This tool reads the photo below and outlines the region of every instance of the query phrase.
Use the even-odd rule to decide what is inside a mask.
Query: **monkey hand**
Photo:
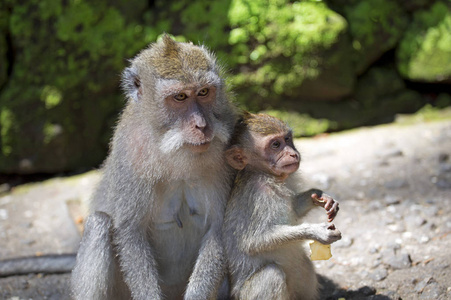
[[[323,192],[320,198],[315,192],[311,196],[312,199],[314,204],[325,208],[328,216],[328,222],[329,222],[333,221],[337,214],[339,210],[339,203],[330,196],[324,193]]]
[[[336,228],[334,224],[325,223],[322,223],[318,224],[311,224],[313,232],[313,234],[312,239],[326,245],[330,244],[336,241],[341,239],[341,232],[337,229]]]

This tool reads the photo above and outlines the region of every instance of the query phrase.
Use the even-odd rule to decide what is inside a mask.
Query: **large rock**
[[[7,29],[8,25],[9,15],[4,4],[0,2],[0,90],[6,82],[7,78],[7,72],[9,63],[8,62],[7,53],[8,49],[7,44],[8,44],[7,37]],[[0,147],[1,145],[1,137],[0,139]]]
[[[369,0],[356,2],[354,5],[345,6],[345,15],[349,23],[349,30],[352,37],[352,45],[357,55],[354,56],[358,75],[363,73],[368,67],[389,50],[394,48],[408,24],[408,16],[406,11],[397,3],[391,0]]]
[[[275,2],[238,0],[233,2],[229,11],[230,24],[232,28],[230,33],[229,42],[232,46],[233,55],[237,58],[235,65],[235,73],[232,77],[232,81],[236,88],[238,97],[245,100],[246,105],[250,107],[263,108],[269,105],[277,105],[281,99],[290,98],[314,100],[336,100],[351,94],[354,83],[354,68],[349,54],[351,49],[347,34],[347,22],[342,16],[329,9],[324,3],[279,1]]]
[[[397,50],[397,68],[404,78],[415,81],[430,82],[446,82],[451,83],[451,3],[448,1],[437,1],[429,10],[423,11],[417,11],[413,16],[413,20],[407,29],[401,41]]]
[[[89,3],[85,1],[54,1],[46,0],[37,2],[25,2],[13,5],[11,0],[3,6],[9,13],[9,33],[13,60],[8,81],[1,91],[0,98],[0,120],[1,136],[0,173],[21,173],[56,172],[96,166],[102,161],[106,153],[111,128],[123,101],[119,91],[119,75],[126,62],[124,58],[131,57],[147,43],[141,38],[134,24],[128,22],[118,9],[104,1]],[[3,51],[0,47],[0,60]]]

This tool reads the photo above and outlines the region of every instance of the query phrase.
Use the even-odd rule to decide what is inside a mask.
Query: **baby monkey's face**
[[[271,174],[283,180],[287,178],[291,174],[298,170],[300,162],[300,155],[294,145],[291,131],[286,132],[282,132],[265,136],[259,135],[254,139],[256,143],[256,150],[257,160],[262,164],[261,167]]]

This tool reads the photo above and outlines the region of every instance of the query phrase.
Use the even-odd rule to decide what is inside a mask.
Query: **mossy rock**
[[[234,69],[231,80],[237,91],[238,99],[248,107],[260,110],[266,106],[278,106],[287,98],[317,100],[336,100],[342,98],[351,93],[355,79],[353,65],[349,54],[351,49],[347,34],[347,22],[342,16],[329,9],[325,3],[304,1],[300,2],[282,1],[267,2],[262,0],[254,1],[234,0],[228,13],[232,29],[230,33],[229,42],[232,46],[232,51],[235,58]]]
[[[354,99],[358,101],[362,107],[369,108],[373,107],[380,99],[393,95],[405,89],[405,85],[403,80],[398,74],[393,66],[389,65],[390,66],[374,67],[372,68],[362,76],[359,79],[357,83],[354,95]]]
[[[354,95],[342,101],[336,102],[303,102],[301,106],[294,102],[287,102],[285,106],[288,109],[296,110],[302,115],[306,114],[311,118],[315,120],[326,120],[321,124],[330,124],[327,131],[343,130],[353,128],[360,126],[373,125],[393,121],[398,113],[412,113],[418,110],[424,105],[424,101],[421,95],[417,92],[406,88],[403,80],[397,73],[393,66],[388,65],[386,66],[374,67],[360,77],[357,83]]]
[[[9,63],[7,56],[7,30],[8,26],[9,14],[6,9],[6,5],[4,3],[0,3],[0,91],[3,86],[7,80],[7,72]],[[1,137],[0,140],[1,141]]]
[[[437,1],[429,10],[416,12],[413,16],[413,20],[407,29],[401,41],[397,50],[397,67],[402,76],[408,80],[426,82],[447,82],[451,83],[451,1]]]
[[[354,56],[358,75],[363,73],[366,69],[386,52],[391,49],[393,49],[401,37],[408,24],[408,16],[406,11],[397,3],[391,0],[368,0],[357,2],[356,4],[344,7],[345,15],[349,23],[349,30],[352,37],[352,43],[356,55]]]
[[[127,22],[118,9],[104,1],[93,3],[86,1],[58,1],[50,0],[19,2],[13,0],[5,2],[10,15],[8,28],[14,53],[14,63],[11,68],[12,72],[0,95],[0,132],[1,138],[0,173],[29,173],[46,172],[50,173],[87,168],[99,165],[106,155],[107,147],[114,121],[123,103],[118,87],[121,72],[126,62],[125,58],[131,57],[147,43],[134,23]]]
[[[336,130],[337,126],[336,122],[325,119],[317,119],[313,118],[307,114],[302,114],[298,112],[294,111],[274,110],[266,110],[261,112],[278,118],[282,120],[288,124],[293,131],[294,137],[299,137],[312,136]]]

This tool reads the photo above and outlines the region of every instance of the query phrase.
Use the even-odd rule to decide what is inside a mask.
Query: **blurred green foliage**
[[[123,102],[118,92],[119,74],[124,65],[124,58],[133,56],[138,50],[146,45],[136,27],[136,23],[127,23],[125,17],[108,1],[99,1],[92,3],[85,1],[65,1],[59,0],[25,1],[6,0],[1,6],[2,24],[7,23],[7,35],[10,40],[11,53],[8,62],[12,64],[8,80],[2,88],[0,96],[1,145],[2,155],[5,159],[0,159],[0,171],[6,172],[19,170],[25,172],[39,170],[43,172],[51,172],[96,164],[103,159],[110,134],[105,125],[112,126],[114,119]]]
[[[413,20],[403,37],[397,51],[398,63],[398,68],[401,74],[407,78],[412,80],[432,82],[450,80],[451,76],[451,1],[437,1],[429,10],[419,11],[413,15]]]
[[[408,17],[407,13],[397,2],[390,0],[366,0],[357,2],[353,5],[345,7],[345,17],[349,20],[350,28],[350,33],[353,39],[352,44],[353,48],[357,53],[355,60],[357,71],[359,74],[364,72],[370,65],[387,51],[394,48],[408,24]]]
[[[119,89],[120,75],[128,60],[166,31],[179,40],[206,44],[227,67],[229,83],[240,106],[255,111],[264,110],[289,122],[297,135],[304,136],[377,122],[400,112],[411,112],[420,108],[424,101],[420,94],[407,88],[403,80],[450,83],[451,79],[451,25],[450,0],[365,0],[308,0],[300,1],[278,0],[231,0],[219,1],[197,0],[141,1],[100,0],[95,2],[84,0],[2,0],[0,8],[0,173],[55,172],[97,166],[105,156],[112,128],[125,101]],[[450,105],[444,95],[437,98],[437,106]],[[396,48],[397,62],[389,53]]]
[[[347,25],[346,19],[328,8],[324,3],[307,1],[295,2],[281,0],[277,1],[256,1],[234,0],[228,14],[232,29],[229,38],[229,43],[234,46],[231,53],[235,60],[231,62],[239,72],[235,73],[231,82],[238,87],[239,96],[245,97],[244,104],[255,109],[270,105],[279,104],[286,96],[312,99],[323,98],[339,98],[351,92],[354,81],[354,71],[349,58],[349,49],[344,41]],[[328,86],[327,90],[310,83],[320,77],[324,86]],[[341,76],[328,76],[328,70],[340,69]]]
[[[294,137],[301,137],[310,136],[332,131],[337,129],[337,124],[333,121],[325,119],[319,119],[313,118],[307,114],[302,114],[298,112],[294,111],[276,110],[266,110],[261,112],[278,118],[285,121],[290,127],[293,131]]]

